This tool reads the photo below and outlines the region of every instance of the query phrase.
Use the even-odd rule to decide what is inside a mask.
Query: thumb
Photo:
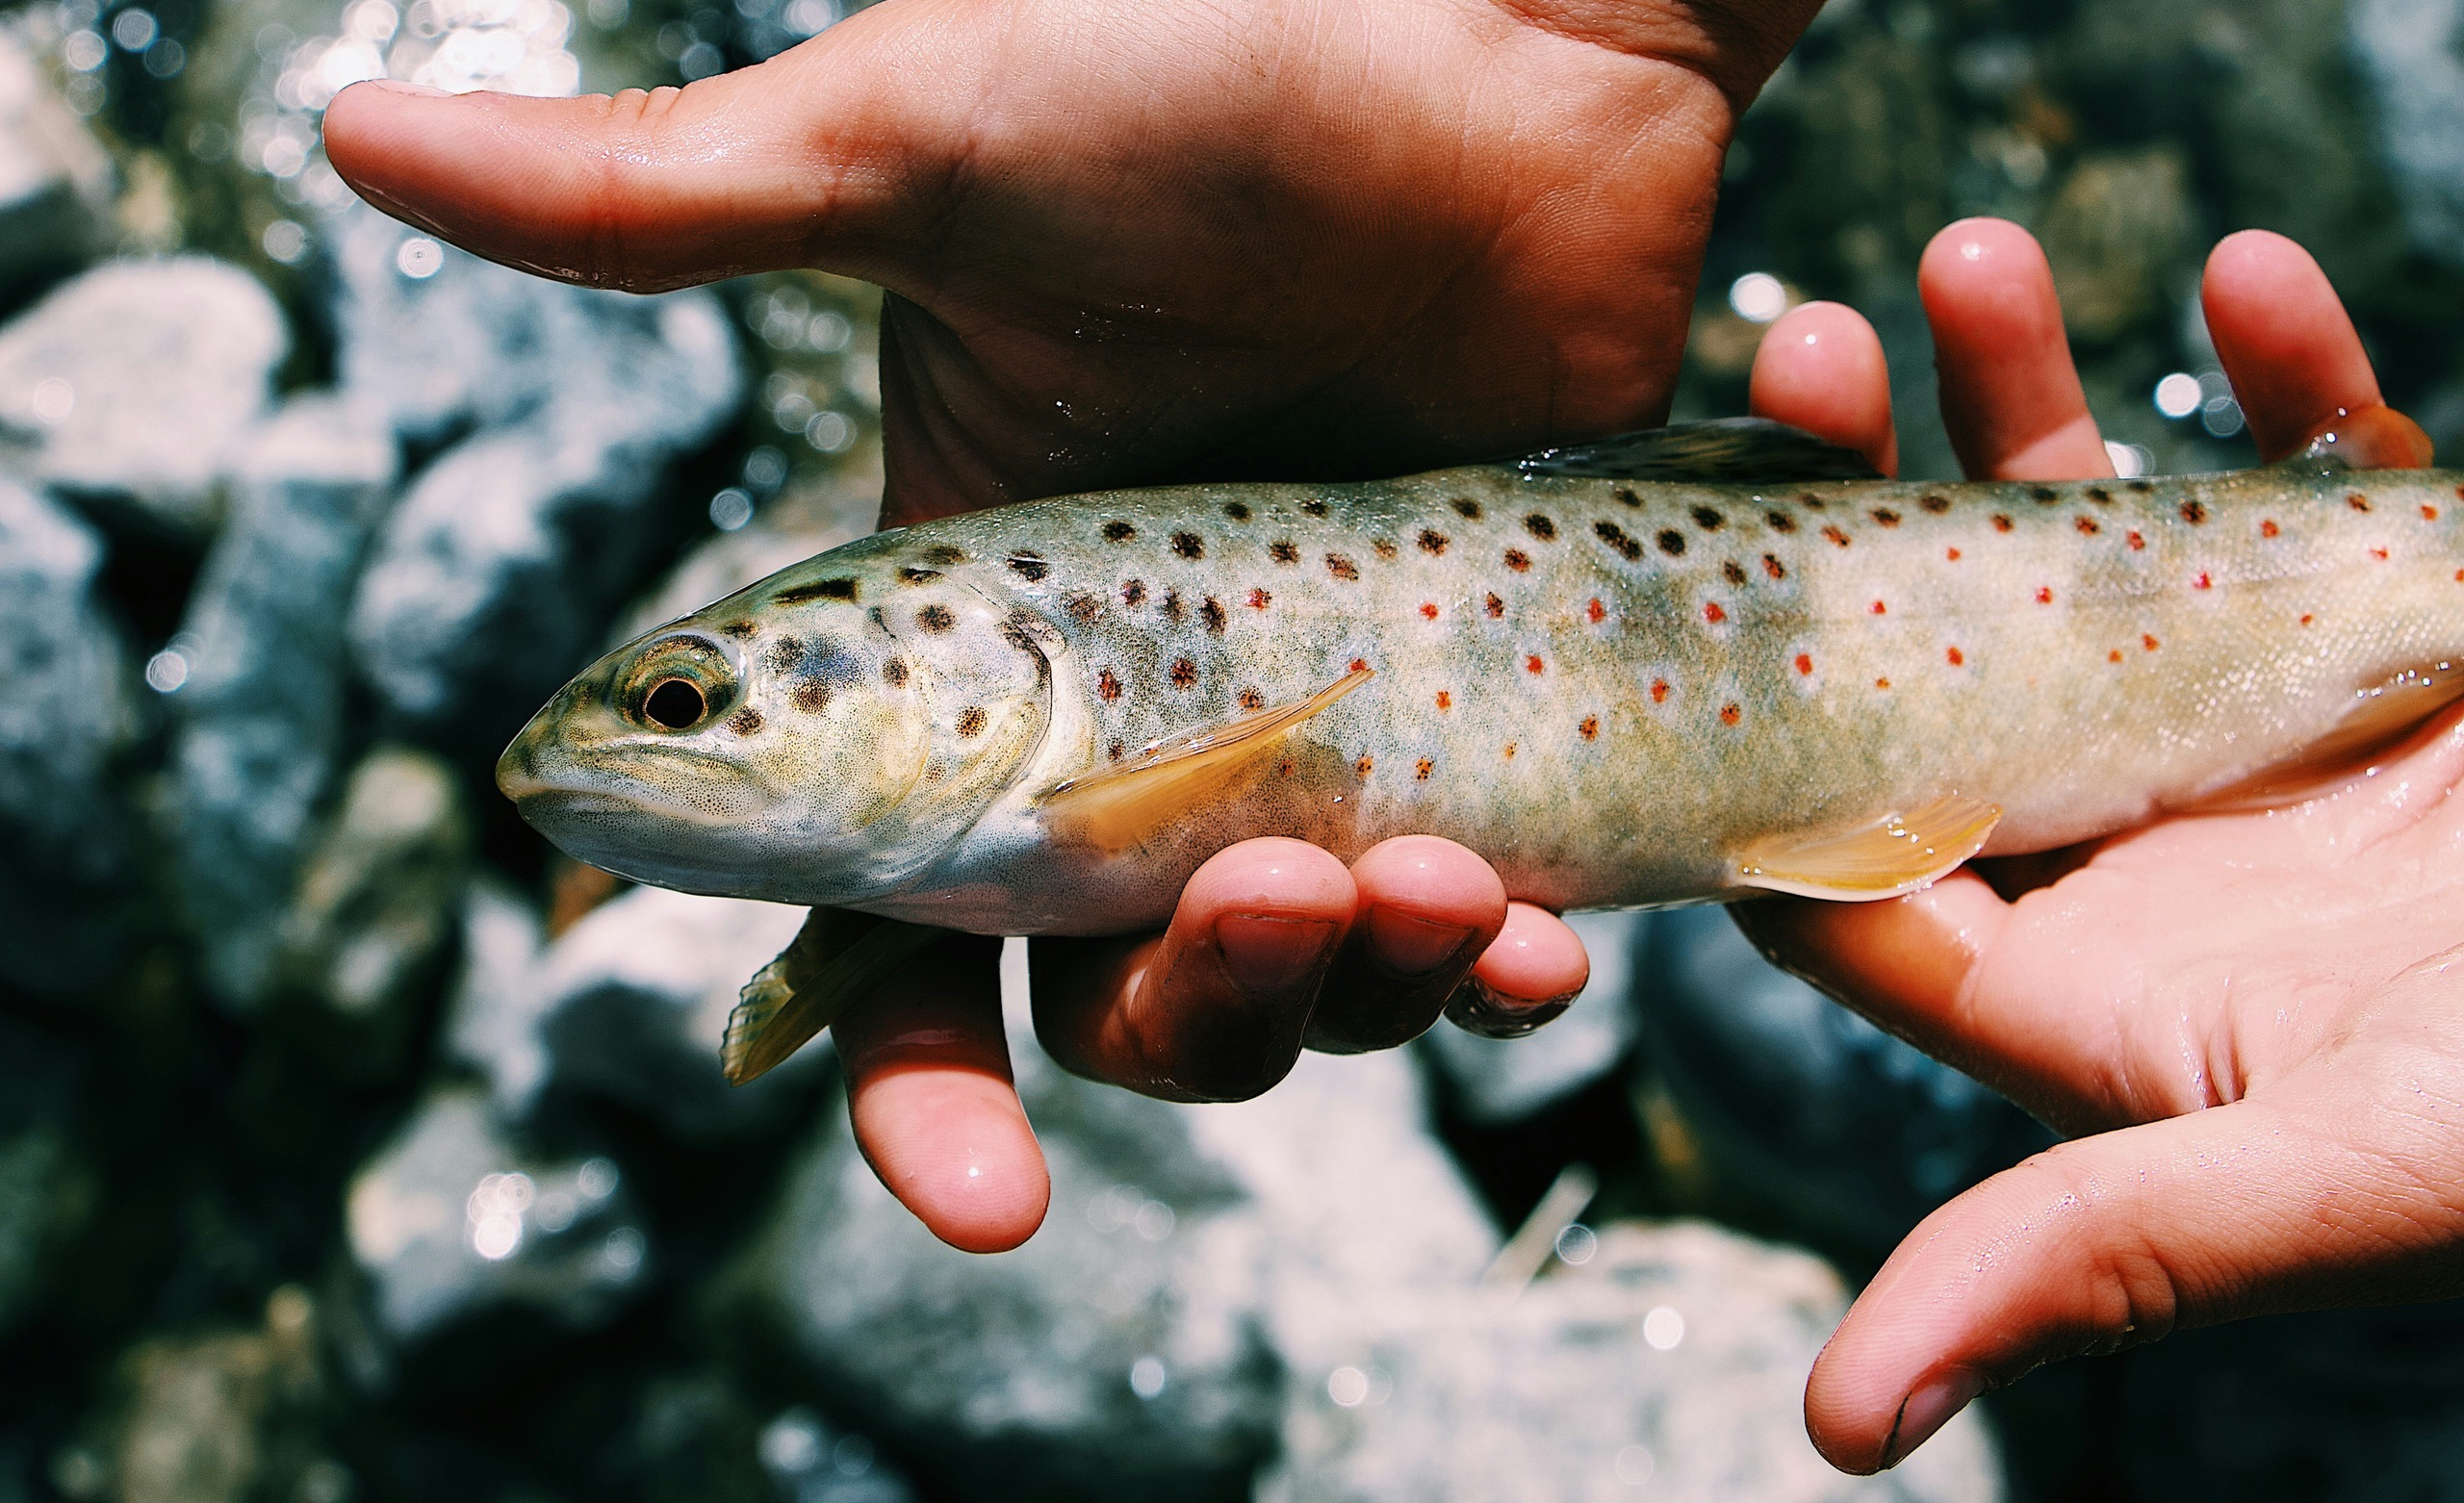
[[[2247,1101],[2062,1144],[1990,1179],[1938,1210],[1906,1239],[1856,1302],[1812,1369],[1806,1397],[1807,1429],[1816,1447],[1842,1470],[1866,1474],[1897,1464],[1983,1390],[2006,1385],[2044,1362],[2152,1340],[2175,1329],[2269,1312],[2423,1296],[2439,1283],[2433,1252],[2454,1236],[2455,1213],[2419,1178],[2390,1171],[2423,1150],[2421,1121],[2379,1133],[2365,1103],[2352,1102],[2336,1113],[2300,1112]]]
[[[934,115],[965,95],[973,63],[924,29],[896,26],[900,6],[861,13],[767,63],[678,88],[554,100],[488,92],[452,95],[391,80],[351,86],[333,100],[324,119],[327,158],[350,186],[376,206],[475,253],[535,273],[645,293],[757,270],[814,265],[880,280],[891,252],[915,235],[927,201],[951,178],[949,152],[962,134]],[[900,84],[917,76],[936,80],[930,95]],[[907,56],[921,47],[937,49],[929,61]]]

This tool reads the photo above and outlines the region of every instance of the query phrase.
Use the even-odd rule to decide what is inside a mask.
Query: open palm
[[[1975,1394],[2049,1359],[2155,1338],[2177,1327],[2276,1310],[2429,1296],[2464,1289],[2464,716],[2446,715],[2390,752],[2271,810],[2174,816],[2087,849],[1961,873],[1918,896],[1864,908],[1781,902],[1740,906],[1737,919],[1774,957],[1929,1052],[1961,1065],[2076,1137],[1961,1195],[1916,1228],[1863,1293],[1816,1368],[1808,1391],[1809,1427],[1828,1456],[1856,1471],[1896,1463]],[[2316,267],[2288,242],[2246,235],[2221,246],[2208,275],[2209,320],[2264,450],[2279,456],[2325,425],[2361,436],[2370,462],[2421,463],[2416,431],[2384,412],[2361,349]],[[1950,415],[1971,468],[2006,478],[2064,478],[2105,472],[2054,318],[2049,284],[2013,272],[2035,249],[2007,225],[1954,226],[1928,256],[1929,297],[1964,281],[1997,280],[2010,321],[1972,351],[1951,331],[1944,349],[1946,386],[1969,355],[1985,356],[2038,395],[1995,402],[1989,424]]]

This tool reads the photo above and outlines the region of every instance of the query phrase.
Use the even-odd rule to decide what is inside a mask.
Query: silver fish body
[[[1954,794],[1999,808],[1989,853],[2047,850],[2188,806],[2329,740],[2386,693],[2434,708],[2464,651],[2464,474],[2311,469],[2083,484],[1698,483],[1555,476],[1483,466],[1363,485],[1236,484],[1099,494],[978,513],[869,538],[807,561],[614,652],[568,686],[507,751],[500,778],[536,825],[580,858],[651,882],[1002,933],[1113,933],[1159,924],[1199,863],[1241,838],[1294,835],[1347,857],[1406,831],[1450,836],[1490,859],[1513,895],[1560,909],[1663,904],[1744,896],[1740,853],[1774,840],[1854,828]],[[1055,816],[1072,783],[1244,716],[1307,700],[1362,667],[1366,681],[1220,773],[1128,842],[1076,838]],[[672,688],[663,725],[648,697],[688,680],[702,713]]]

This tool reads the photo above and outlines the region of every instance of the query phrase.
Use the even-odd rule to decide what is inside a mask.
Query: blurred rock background
[[[767,57],[839,18],[839,0],[52,0],[0,6],[0,1498],[250,1503],[1038,1499],[2283,1499],[2464,1496],[2464,1312],[2450,1307],[2258,1322],[2040,1373],[1988,1403],[1886,1480],[1851,1481],[1819,1465],[1796,1417],[1803,1373],[1855,1285],[1930,1207],[2046,1141],[2022,1113],[1769,970],[1717,912],[1581,919],[1599,965],[1582,1004],[1531,1041],[1439,1035],[1383,1058],[1316,1059],[1261,1103],[1183,1109],[1077,1083],[1020,1042],[1020,1080],[1056,1170],[1051,1223],[1019,1254],[977,1260],[936,1245],[875,1185],[848,1139],[826,1046],[745,1092],[719,1085],[715,1046],[734,988],[795,931],[792,911],[620,886],[553,855],[492,792],[488,759],[530,708],[601,646],[869,527],[878,493],[874,298],[854,283],[788,273],[646,300],[561,288],[479,263],[360,207],[319,155],[318,112],[346,83],[380,75],[547,93],[688,80]],[[2181,471],[2251,458],[2195,313],[2199,259],[2220,233],[2264,224],[2308,243],[2354,307],[2393,399],[2464,452],[2464,0],[1835,0],[1748,119],[1729,168],[1680,415],[1735,411],[1758,330],[1796,298],[1843,297],[1873,315],[1892,354],[1911,472],[1948,474],[1912,269],[1926,237],[1962,214],[2008,214],[2045,238],[2092,398],[2125,465]]]

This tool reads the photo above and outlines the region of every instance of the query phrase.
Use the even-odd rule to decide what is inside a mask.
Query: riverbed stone
[[[0,29],[0,307],[15,302],[17,294],[54,274],[76,268],[101,249],[108,226],[113,172],[110,159],[89,128],[48,85],[31,50],[13,29]]]

